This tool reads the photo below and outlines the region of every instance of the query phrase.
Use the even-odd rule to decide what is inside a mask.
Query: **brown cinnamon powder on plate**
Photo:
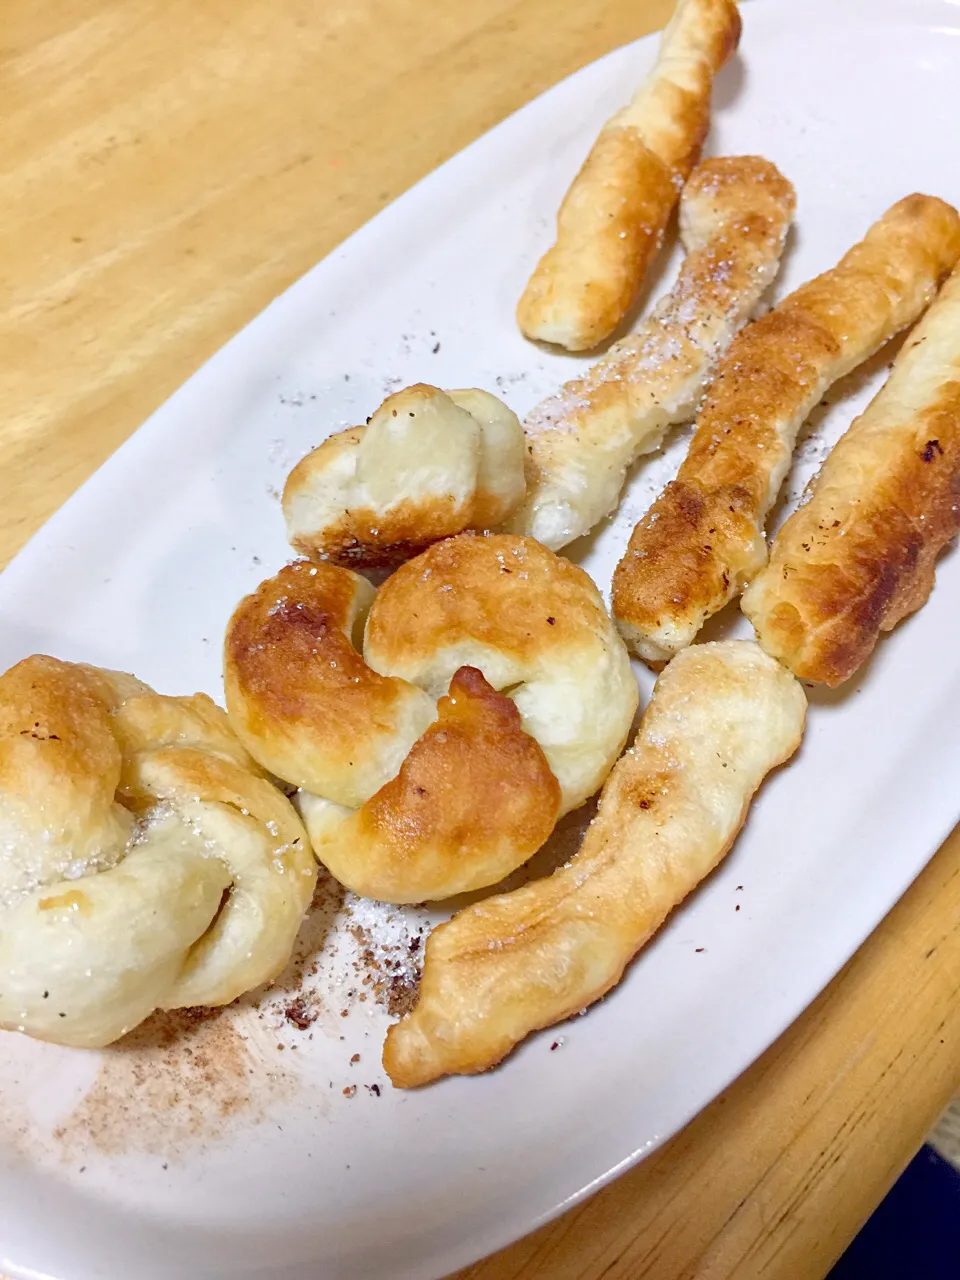
[[[285,1094],[293,1078],[257,1063],[234,1025],[230,1009],[189,1009],[157,1013],[120,1041],[101,1051],[98,1075],[85,1096],[54,1132],[66,1159],[93,1148],[110,1156],[136,1151],[168,1156],[221,1136],[229,1119],[242,1113],[248,1120],[267,1107],[265,1100]]]

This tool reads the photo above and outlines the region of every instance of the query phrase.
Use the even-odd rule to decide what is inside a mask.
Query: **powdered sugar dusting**
[[[558,392],[542,401],[529,413],[524,422],[525,433],[531,437],[545,431],[576,431],[578,417],[589,413],[597,407],[600,391],[608,398],[617,384],[622,385],[627,401],[635,396],[638,385],[649,392],[642,405],[647,409],[667,388],[657,383],[668,371],[671,382],[677,373],[687,373],[688,362],[694,354],[685,332],[676,326],[651,321],[641,332],[620,342],[601,360],[580,377],[565,384]]]
[[[343,1019],[364,1005],[371,1014],[376,1007],[394,1016],[406,1011],[415,1001],[420,975],[422,949],[431,925],[426,909],[375,902],[347,892],[329,875],[321,873],[311,910],[303,924],[290,965],[257,1003],[260,1020],[277,1031],[287,1024],[303,1029],[317,1022],[327,1034],[340,1034]]]
[[[376,1000],[392,1015],[400,1015],[412,1008],[416,1000],[422,964],[422,947],[429,930],[427,918],[414,910],[361,898],[350,894],[344,907],[349,933],[356,944],[358,954],[353,966],[362,973],[361,986],[370,988]]]

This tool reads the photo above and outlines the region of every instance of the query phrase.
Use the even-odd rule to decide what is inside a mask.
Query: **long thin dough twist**
[[[525,336],[576,350],[588,350],[613,333],[627,313],[657,249],[681,188],[698,159],[709,125],[710,96],[714,76],[735,50],[740,37],[740,18],[734,0],[680,0],[673,18],[663,33],[657,64],[629,104],[607,122],[563,201],[557,218],[557,239],[532,274],[516,311],[519,325]]]
[[[767,773],[792,755],[802,736],[806,702],[800,684],[752,641],[731,641],[693,647],[677,657],[660,676],[633,748],[619,761],[605,786],[598,813],[577,856],[549,878],[474,905],[436,929],[428,940],[418,1003],[409,1015],[389,1030],[383,1062],[395,1086],[414,1088],[445,1074],[480,1072],[496,1064],[528,1033],[566,1018],[602,996],[619,981],[627,964],[675,908],[726,854],[743,824],[752,796]]]
[[[763,647],[804,679],[833,686],[849,678],[867,658],[880,636],[925,602],[933,587],[936,556],[960,526],[960,272],[956,270],[902,350],[884,387],[836,445],[812,484],[809,500],[787,521],[774,542],[769,563],[744,594],[742,608],[753,623]]]
[[[775,275],[795,206],[794,188],[770,162],[756,156],[708,159],[697,167],[683,191],[680,207],[680,235],[688,252],[672,291],[662,299],[637,333],[617,344],[603,359],[537,406],[523,423],[527,438],[526,499],[507,525],[512,531],[529,534],[556,551],[588,531],[617,505],[628,468],[640,455],[656,450],[670,425],[693,419],[707,379],[732,338],[748,319]]]
[[[960,217],[951,206],[933,197],[913,194],[895,204],[833,268],[799,288],[765,316],[742,331],[730,345],[698,421],[689,453],[678,473],[637,526],[613,577],[613,611],[628,646],[647,661],[663,661],[691,642],[704,621],[737,595],[766,562],[765,522],[787,472],[799,429],[825,391],[924,311],[960,254]]]

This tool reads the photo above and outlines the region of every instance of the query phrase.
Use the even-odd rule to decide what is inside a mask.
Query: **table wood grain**
[[[281,290],[415,180],[546,87],[607,50],[663,25],[668,0],[66,0],[7,0],[3,6],[0,213],[0,564],[4,562],[157,405]],[[461,1280],[672,1280],[676,1277],[804,1279],[823,1275],[903,1167],[960,1081],[960,840],[955,835],[829,989],[759,1062],[667,1146],[585,1204],[508,1250],[459,1274]]]

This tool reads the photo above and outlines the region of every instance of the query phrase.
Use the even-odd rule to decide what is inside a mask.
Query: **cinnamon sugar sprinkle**
[[[334,1021],[365,1005],[371,1013],[377,1008],[396,1018],[411,1009],[416,1001],[424,943],[430,927],[426,910],[370,901],[344,890],[329,876],[321,873],[312,907],[301,931],[293,957],[285,972],[257,1003],[259,1018],[278,1030],[306,1030],[318,1023],[329,1034],[340,1034]]]
[[[304,1088],[315,1101],[317,1088],[346,1105],[374,1105],[388,1086],[378,1059],[386,1018],[404,1015],[416,1002],[425,945],[436,916],[421,906],[397,906],[358,898],[323,872],[288,966],[272,984],[245,996],[224,1009],[191,1009],[157,1013],[123,1039],[97,1054],[98,1070],[92,1086],[52,1132],[58,1159],[80,1166],[94,1153],[109,1157],[137,1152],[174,1160],[225,1139],[237,1123],[245,1128],[273,1117],[274,1104],[294,1101]],[[556,869],[575,853],[593,809],[589,804],[561,821],[547,846],[493,890],[507,891]],[[492,891],[462,896],[444,906],[456,910]],[[29,1138],[10,1127],[17,1146]]]
[[[302,1069],[339,1075],[342,1088],[330,1089],[349,1100],[362,1084],[365,1098],[378,1098],[384,1085],[379,1069],[354,1044],[358,1034],[382,1039],[382,1025],[351,1031],[344,1019],[357,1012],[382,1024],[386,1014],[398,1016],[415,1004],[423,947],[430,926],[426,911],[367,901],[344,891],[331,877],[321,873],[314,901],[301,930],[293,957],[275,983],[245,996],[224,1009],[189,1009],[157,1013],[114,1045],[98,1053],[98,1070],[92,1086],[51,1134],[63,1161],[79,1161],[94,1151],[110,1157],[137,1151],[170,1159],[223,1138],[236,1118],[246,1126],[263,1121],[277,1102],[292,1099],[303,1084]],[[301,1052],[315,1037],[327,1047],[310,1057]],[[342,1079],[349,1073],[355,1077],[364,1071],[358,1084]]]
[[[232,1118],[240,1113],[254,1119],[265,1105],[257,1100],[285,1093],[283,1074],[263,1069],[250,1052],[245,1038],[220,1009],[186,1009],[157,1013],[116,1044],[102,1051],[97,1077],[86,1095],[53,1134],[65,1158],[79,1157],[93,1148],[106,1155],[119,1155],[133,1150],[166,1156],[183,1147],[203,1145],[219,1136]]]

